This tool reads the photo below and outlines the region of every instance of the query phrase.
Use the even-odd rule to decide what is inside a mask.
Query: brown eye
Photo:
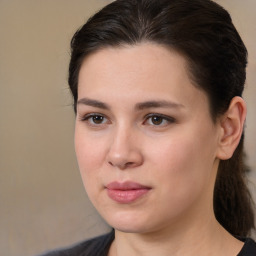
[[[150,114],[146,116],[146,119],[144,123],[145,125],[156,126],[164,127],[170,124],[175,122],[175,119],[169,116],[168,116],[161,114]]]
[[[93,123],[98,124],[100,124],[104,122],[104,117],[99,115],[96,115],[91,117]]]
[[[92,126],[96,126],[105,124],[109,123],[109,122],[108,118],[103,115],[95,113],[91,113],[93,114],[89,114],[82,118],[81,120],[86,122]]]
[[[151,119],[152,124],[157,125],[161,125],[163,122],[163,118],[159,116],[152,116]]]

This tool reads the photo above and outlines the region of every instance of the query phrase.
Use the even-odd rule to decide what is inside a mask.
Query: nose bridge
[[[114,131],[112,139],[112,144],[111,146],[112,150],[119,152],[127,150],[128,146],[129,146],[128,143],[129,142],[128,138],[130,137],[130,138],[132,137],[132,133],[131,128],[127,127],[127,125],[123,124],[119,124]]]
[[[108,163],[112,165],[121,169],[124,169],[128,167],[133,167],[137,166],[141,164],[143,160],[141,152],[139,146],[137,138],[137,132],[136,128],[128,125],[124,123],[117,125],[113,131],[112,138],[112,140],[110,144],[108,155],[108,160],[107,158]]]

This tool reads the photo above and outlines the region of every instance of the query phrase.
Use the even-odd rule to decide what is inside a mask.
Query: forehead
[[[158,81],[167,74],[177,79],[183,77],[188,77],[186,65],[186,60],[182,56],[166,47],[160,45],[149,43],[143,43],[136,45],[126,45],[119,47],[106,47],[95,52],[86,57],[82,64],[79,74],[78,84],[81,85],[87,84],[87,81],[92,80],[95,82],[101,79],[107,79],[111,83],[118,81],[120,86],[121,86],[133,79],[145,79],[150,78]]]
[[[86,57],[80,69],[78,84],[78,97],[85,97],[102,98],[102,101],[114,99],[118,96],[124,99],[130,96],[129,100],[142,98],[145,100],[150,100],[153,98],[158,98],[166,100],[178,101],[182,104],[202,97],[205,98],[206,94],[193,85],[188,72],[186,59],[176,52],[160,45],[149,43],[142,43],[134,46],[110,47],[102,49]]]

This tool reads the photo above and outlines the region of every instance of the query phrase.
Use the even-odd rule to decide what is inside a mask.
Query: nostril
[[[134,163],[132,162],[127,162],[125,165],[125,167],[130,167],[134,165]]]
[[[126,163],[118,162],[120,163],[113,161],[115,162],[108,161],[108,164],[114,167],[119,167],[117,168],[123,169],[127,167],[127,164]]]
[[[129,168],[134,166],[135,164],[134,162],[130,162],[122,163],[124,162],[120,163],[114,163],[110,161],[108,161],[108,165],[109,164],[112,166],[118,167],[118,168],[123,170],[124,169]]]
[[[140,151],[132,149],[133,150],[130,149],[126,151],[123,151],[117,152],[117,150],[112,150],[107,154],[106,159],[106,163],[111,166],[119,169],[122,170],[129,168],[133,168],[142,164],[143,162],[143,157]]]
[[[112,166],[113,166],[112,162],[109,161],[108,163]]]

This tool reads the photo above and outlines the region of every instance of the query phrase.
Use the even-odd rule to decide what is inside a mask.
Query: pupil
[[[94,116],[93,118],[93,122],[98,124],[102,123],[103,119],[103,117],[101,116]]]
[[[152,120],[153,124],[158,125],[160,125],[162,122],[162,117],[161,117],[156,116],[152,117]]]

